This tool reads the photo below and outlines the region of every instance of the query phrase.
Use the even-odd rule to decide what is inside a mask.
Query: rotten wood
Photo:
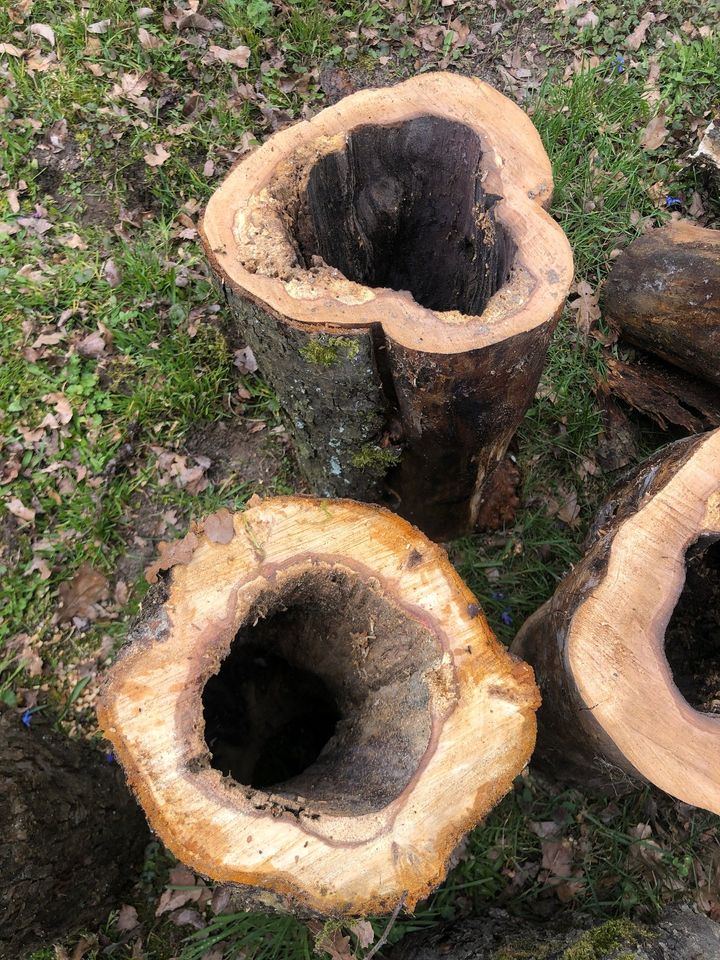
[[[28,729],[14,711],[0,711],[0,913],[0,959],[15,960],[80,928],[102,924],[111,909],[116,908],[142,865],[144,848],[150,837],[143,815],[124,783],[121,771],[85,742],[70,740],[53,732],[40,715],[34,716]]]
[[[234,902],[310,915],[351,915],[390,912],[402,898],[410,911],[441,882],[458,841],[499,802],[533,750],[538,695],[529,666],[508,655],[491,632],[478,604],[450,565],[446,553],[403,520],[382,508],[351,502],[289,497],[254,502],[247,511],[195,525],[182,549],[165,550],[166,580],[157,583],[116,664],[110,669],[99,707],[99,718],[154,829],[179,860],[209,878],[234,885]]]
[[[544,701],[539,716],[538,747],[532,762],[555,776],[603,789],[616,789],[641,778],[683,801],[720,814],[720,767],[716,761],[720,747],[720,630],[720,430],[712,433],[677,441],[652,456],[610,497],[593,524],[586,554],[559,586],[554,596],[524,624],[510,649],[533,664]]]
[[[696,433],[720,427],[720,389],[648,354],[641,353],[631,361],[620,360],[608,354],[605,358],[606,374],[600,386],[602,391],[616,397],[633,409],[654,421],[663,431],[672,425],[681,427],[689,433]]]
[[[248,343],[282,403],[302,471],[315,493],[376,501],[391,507],[436,539],[448,539],[475,528],[489,480],[534,395],[550,339],[572,279],[572,254],[563,232],[547,213],[553,186],[550,164],[537,132],[521,108],[479,80],[446,73],[424,74],[393,87],[355,93],[307,121],[282,130],[236,166],[208,204],[201,231],[207,257],[235,318],[237,345]]]
[[[677,221],[655,229],[633,241],[614,262],[604,290],[604,313],[607,320],[619,330],[624,339],[699,377],[720,387],[720,231],[702,228],[686,221]]]

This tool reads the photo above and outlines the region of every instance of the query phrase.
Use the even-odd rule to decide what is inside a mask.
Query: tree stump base
[[[99,709],[100,720],[155,831],[182,862],[209,878],[238,885],[253,903],[305,914],[350,915],[390,912],[402,898],[409,910],[441,882],[458,841],[501,799],[528,759],[534,745],[537,693],[529,667],[509,656],[493,636],[476,601],[453,570],[444,551],[392,513],[362,504],[289,497],[258,502],[244,513],[213,515],[167,552],[162,565],[176,564],[142,615],[117,663],[110,669]]]
[[[239,162],[209,202],[200,230],[208,260],[237,322],[239,344],[249,343],[265,376],[280,398],[302,469],[314,493],[383,502],[439,541],[473,530],[482,505],[485,487],[535,393],[548,345],[573,276],[572,254],[563,232],[545,211],[552,195],[552,170],[537,131],[521,108],[482,82],[450,73],[422,74],[394,87],[357,92],[315,116],[273,135],[261,148]]]

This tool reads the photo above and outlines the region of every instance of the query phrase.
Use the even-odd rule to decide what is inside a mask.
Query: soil
[[[207,475],[215,484],[223,480],[235,484],[246,484],[256,488],[255,492],[270,494],[278,477],[294,469],[294,465],[288,465],[288,451],[287,440],[266,431],[251,432],[252,424],[239,418],[232,420],[224,420],[198,423],[190,432],[184,445],[190,454],[207,456],[212,462]]]
[[[686,582],[665,634],[665,651],[676,685],[689,704],[700,711],[720,715],[720,539],[709,545],[700,541],[689,550],[686,565]]]

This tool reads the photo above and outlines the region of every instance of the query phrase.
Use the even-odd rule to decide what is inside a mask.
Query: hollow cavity
[[[345,568],[318,563],[261,594],[247,615],[217,673],[207,680],[202,696],[206,741],[213,766],[245,786],[288,798],[318,812],[368,812],[381,809],[398,796],[409,783],[429,743],[432,723],[426,673],[441,660],[441,650],[433,633],[384,596],[380,589]]]
[[[720,538],[701,538],[687,550],[685,561],[686,569],[685,583],[665,633],[665,653],[676,685],[687,702],[697,710],[720,715]]]
[[[312,167],[291,233],[307,268],[313,265],[316,256],[342,272],[347,278],[367,286],[409,291],[420,305],[438,311],[456,310],[467,315],[480,315],[491,296],[508,280],[516,248],[502,225],[496,221],[493,208],[500,197],[485,192],[481,182],[481,142],[476,133],[464,124],[433,116],[423,116],[393,125],[369,125],[356,128],[348,135],[345,149],[322,156]]]

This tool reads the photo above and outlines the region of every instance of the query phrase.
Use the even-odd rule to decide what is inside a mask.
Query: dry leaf
[[[88,33],[97,35],[106,33],[111,25],[111,19],[105,19],[91,24],[87,27]]]
[[[207,517],[204,522],[204,530],[206,535],[211,542],[222,544],[227,544],[233,539],[235,532],[233,521],[233,516],[229,510],[223,507]]]
[[[27,50],[19,48],[11,43],[3,42],[0,45],[0,55],[4,54],[18,58],[21,58]]]
[[[586,27],[590,27],[594,28],[598,26],[599,22],[599,16],[590,8],[585,14],[576,20],[576,25],[581,29]]]
[[[146,28],[142,27],[138,29],[138,37],[141,47],[146,50],[156,49],[162,46],[162,40],[158,37],[152,34],[146,29]]]
[[[20,519],[31,523],[35,518],[36,512],[34,509],[26,507],[18,497],[12,497],[6,501],[6,505],[9,512]]]
[[[106,349],[106,342],[103,335],[99,330],[89,334],[78,343],[76,349],[79,355],[89,359],[97,359],[102,356]]]
[[[113,260],[111,259],[106,260],[103,266],[103,275],[111,288],[116,288],[121,283],[121,277],[118,269]]]
[[[358,940],[358,944],[361,949],[365,949],[371,946],[375,939],[375,934],[372,926],[370,922],[366,920],[361,920],[351,924],[349,928]]]
[[[253,373],[257,371],[258,365],[250,346],[247,346],[234,352],[234,364],[242,374]]]
[[[226,49],[216,45],[210,44],[208,52],[207,59],[208,63],[217,62],[229,63],[244,70],[248,65],[251,52],[249,47],[241,45],[233,49]]]
[[[149,153],[144,155],[144,159],[147,165],[154,167],[162,166],[170,156],[170,154],[161,143],[154,145],[154,153]]]
[[[58,415],[59,422],[63,425],[69,423],[72,418],[73,414],[72,408],[65,395],[59,392],[55,392],[43,396],[44,401],[52,404]]]
[[[573,854],[571,842],[564,840],[545,840],[541,841],[542,857],[542,867],[549,872],[550,877],[566,878],[571,876],[573,872],[572,868]]]
[[[41,23],[35,23],[29,26],[29,32],[33,34],[41,37],[49,42],[51,46],[55,46],[55,34],[53,29],[49,25]]]
[[[637,51],[644,41],[650,24],[654,22],[656,18],[654,13],[649,12],[644,14],[639,23],[626,40],[626,47],[631,50]]]
[[[59,590],[59,596],[61,603],[61,609],[59,615],[60,622],[67,621],[77,616],[93,619],[96,615],[95,604],[109,595],[109,584],[105,576],[88,563],[83,563],[72,579],[61,584]]]
[[[578,295],[577,299],[569,302],[569,307],[577,311],[576,318],[576,326],[586,339],[590,331],[600,318],[601,314],[599,303],[599,294],[595,293],[592,287],[588,281],[582,280],[575,286],[575,291]]]
[[[198,544],[198,536],[191,530],[181,540],[168,543],[160,540],[159,547],[160,557],[144,570],[147,583],[153,584],[157,582],[158,574],[161,570],[169,570],[174,566],[187,564],[191,561],[194,551]]]
[[[119,912],[117,923],[117,929],[121,932],[129,932],[135,929],[139,925],[138,914],[136,908],[130,905],[122,905]]]
[[[641,134],[640,145],[647,150],[652,150],[656,149],[663,144],[669,133],[669,131],[666,126],[666,116],[662,111],[655,116]]]

